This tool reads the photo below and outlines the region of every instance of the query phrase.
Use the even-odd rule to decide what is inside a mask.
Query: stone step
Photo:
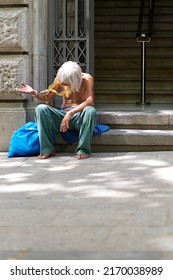
[[[135,80],[140,79],[140,69],[131,69],[129,72],[129,69],[122,69],[122,71],[119,70],[121,69],[115,69],[117,68],[106,70],[108,69],[103,69],[95,68],[95,75],[97,75],[97,81],[99,81],[105,79],[106,82],[108,82],[114,79],[115,80],[124,80],[124,77],[126,80],[130,80],[134,79]],[[157,79],[170,80],[172,81],[173,70],[171,69],[163,69],[159,68],[161,69],[147,69],[147,81],[150,80]]]
[[[96,38],[95,42],[95,46],[96,48],[100,47],[109,48],[112,46],[118,49],[117,51],[123,47],[124,48],[131,48],[136,47],[141,45],[138,44],[137,46],[136,35],[131,37],[119,36],[109,37],[109,38],[106,36],[105,35],[103,31],[102,36]],[[148,48],[151,47],[157,48],[160,47],[167,47],[172,48],[172,33],[170,37],[167,36],[166,38],[165,36],[162,38],[160,33],[158,37],[152,37],[152,39]],[[104,37],[104,41],[103,39]],[[164,41],[163,39],[164,37]]]
[[[102,8],[102,9],[108,7],[112,8],[113,5],[116,5],[116,7],[128,7],[126,8],[133,7],[140,7],[140,1],[136,0],[130,0],[132,1],[126,0],[111,0],[107,1],[103,0],[98,0],[100,1],[96,1],[95,6],[97,9]],[[157,0],[155,7],[156,8],[165,8],[172,7],[173,5],[172,0]],[[145,5],[147,6],[148,4],[146,1]],[[103,5],[104,2],[104,7]]]
[[[103,24],[104,26],[104,23],[109,23],[111,22],[112,24],[117,23],[125,23],[129,22],[131,25],[131,23],[135,23],[138,24],[139,13],[136,16],[128,14],[128,12],[126,16],[122,15],[118,15],[118,13],[115,17],[115,14],[111,15],[104,15],[105,9],[102,13],[102,14],[96,15],[95,20],[97,24]],[[155,24],[159,23],[160,25],[161,21],[163,23],[172,23],[173,19],[171,14],[167,14],[166,17],[163,17],[163,14],[155,14],[154,18],[154,22]],[[144,22],[148,22],[146,17],[144,17]]]
[[[139,130],[146,129],[158,129],[169,130],[173,129],[173,111],[171,110],[159,110],[159,109],[143,111],[137,111],[138,106],[137,105],[135,111],[111,111],[113,112],[107,111],[99,111],[99,108],[97,109],[98,113],[98,122],[109,126],[112,128],[118,128],[141,129]]]
[[[117,105],[116,108],[112,108],[112,110],[106,111],[102,109],[97,108],[98,116],[97,123],[105,124],[110,126],[110,130],[99,135],[93,137],[92,142],[92,152],[104,152],[127,151],[140,151],[173,150],[173,111],[170,105],[170,109],[164,109],[162,105],[160,109],[158,105],[156,107],[152,105],[148,107],[143,112],[141,107],[135,106],[130,110],[123,111],[123,109],[116,109],[120,106]],[[75,148],[77,147],[77,143],[69,145],[65,142],[61,136],[57,135],[56,143],[57,151],[64,152],[74,152]]]
[[[104,90],[102,93],[101,90],[95,90],[95,104],[100,107],[100,106],[104,106],[106,104],[108,106],[114,104],[114,105],[118,105],[123,103],[125,105],[132,104],[136,104],[136,102],[140,102],[141,95],[140,91],[140,87],[132,89],[128,90],[129,89],[124,90],[118,89],[111,91]],[[146,95],[146,101],[151,103],[152,104],[158,103],[165,104],[173,104],[173,95],[171,90],[167,91],[163,90],[158,91],[158,89],[154,89],[156,90],[147,90]]]
[[[155,151],[162,150],[160,151],[169,150],[173,150],[173,131],[169,130],[149,130],[127,129],[110,129],[110,130],[99,135],[94,136],[92,140],[92,152],[104,152],[127,151]],[[57,152],[74,152],[77,145],[76,143],[71,145],[66,144],[60,135],[57,141]]]
[[[109,70],[110,69],[123,69],[128,66],[129,71],[132,69],[140,69],[140,57],[136,57],[138,56],[131,58],[132,57],[127,58],[107,57],[96,57],[95,62],[96,60],[97,65],[99,64],[100,66]],[[153,57],[152,59],[150,56],[147,60],[147,64],[148,68],[146,69],[157,69],[164,68],[166,72],[166,69],[171,69],[173,62],[173,58],[171,57],[162,57],[158,59],[158,57]],[[112,62],[116,64],[117,65],[112,64]]]
[[[136,57],[139,59],[141,50],[140,44],[136,44],[136,46],[134,47],[122,47],[118,49],[118,52],[115,52],[115,48],[113,47],[109,47],[109,52],[107,52],[107,47],[97,47],[96,49],[95,58],[99,58],[99,59],[104,57],[105,58],[125,58],[125,57],[130,59]],[[167,58],[173,57],[173,55],[172,48],[168,47],[160,47],[154,48],[149,45],[148,44],[147,53],[147,61],[148,63],[148,58],[159,58],[160,60],[160,57]],[[95,70],[99,69],[99,68],[98,64],[95,68]],[[162,70],[162,69],[163,68],[159,69]],[[156,70],[158,69],[153,69]]]
[[[103,23],[105,22],[97,23],[95,26],[95,31],[98,32],[103,29],[105,33],[106,32],[113,31],[113,32],[122,31],[122,32],[126,31],[136,31],[136,27],[137,23],[136,22],[132,23],[127,22],[122,24],[121,22],[117,23],[117,22],[112,23],[114,22]],[[172,31],[173,22],[169,22],[163,23],[164,22],[160,22],[158,23],[157,23],[156,27],[154,30],[154,34],[159,34],[163,31],[164,33],[165,29],[167,31]],[[148,27],[148,22],[145,22],[143,27],[144,29]],[[104,30],[103,28],[104,26]]]
[[[173,147],[173,131],[171,130],[149,130],[129,129],[110,129],[110,130],[100,135],[94,137],[92,142],[93,144],[106,145],[114,145],[123,146],[121,145],[130,146],[166,146],[168,145]]]
[[[140,7],[121,7],[111,6],[113,7],[109,7],[102,9],[104,8],[97,8],[96,13],[97,16],[105,15],[109,16],[121,16],[132,15],[137,16],[139,15],[139,11]],[[172,5],[168,7],[155,7],[155,15],[171,15],[173,12],[173,5]],[[115,2],[116,4],[116,1]]]

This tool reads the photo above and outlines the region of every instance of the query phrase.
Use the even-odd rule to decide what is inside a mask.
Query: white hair
[[[81,68],[76,62],[68,61],[61,66],[57,73],[56,78],[59,82],[67,84],[70,88],[72,92],[79,92],[81,86],[82,80],[82,72]]]

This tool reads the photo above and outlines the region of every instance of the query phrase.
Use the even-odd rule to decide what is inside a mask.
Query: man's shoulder
[[[84,78],[86,86],[90,86],[93,87],[94,82],[94,78],[89,74],[88,73],[84,73],[83,80]]]
[[[91,74],[87,73],[82,73],[82,76],[87,79],[93,79],[93,76]]]

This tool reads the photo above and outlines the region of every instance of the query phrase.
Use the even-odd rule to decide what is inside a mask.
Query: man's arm
[[[48,104],[49,104],[51,100],[54,95],[54,93],[50,91],[49,92],[45,94],[41,93],[39,93],[34,89],[30,86],[24,83],[21,83],[22,87],[23,88],[16,88],[16,91],[19,92],[26,94],[29,94],[33,96],[38,99],[38,100],[43,101]]]

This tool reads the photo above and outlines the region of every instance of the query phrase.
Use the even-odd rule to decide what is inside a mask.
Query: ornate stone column
[[[14,130],[15,130],[28,121],[33,120],[34,112],[34,108],[36,104],[32,97],[18,93],[16,93],[15,88],[19,86],[22,80],[39,90],[47,87],[47,0],[0,0],[0,120],[0,151],[7,151],[8,149],[10,137]]]

